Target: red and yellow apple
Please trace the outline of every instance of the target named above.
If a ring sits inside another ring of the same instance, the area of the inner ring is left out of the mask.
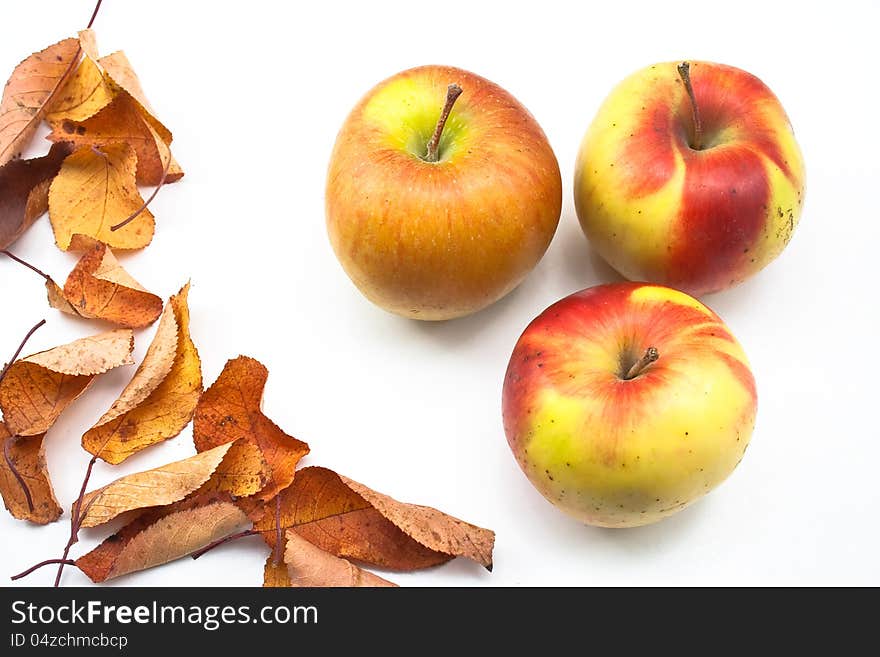
[[[605,100],[581,144],[575,172],[575,203],[581,226],[595,249],[613,267],[628,279],[667,284],[698,296],[739,284],[777,257],[789,241],[800,217],[804,194],[804,164],[788,118],[778,99],[760,79],[742,70],[713,62],[661,63],[638,71],[620,83]]]
[[[368,299],[388,311],[416,319],[441,320],[469,314],[494,302],[516,287],[541,258],[555,233],[561,210],[561,179],[557,160],[543,132],[531,114],[503,88],[473,73],[446,66],[426,66],[402,72],[378,84],[354,107],[338,135],[329,166],[326,193],[326,221],[331,244],[346,273]]]
[[[555,506],[587,524],[609,527],[630,527],[652,523],[681,510],[720,484],[737,466],[749,442],[756,414],[756,385],[743,350],[721,319],[703,304],[683,292],[666,287],[639,283],[618,283],[594,287],[569,296],[546,309],[525,330],[512,353],[503,386],[503,420],[508,443],[527,478]]]

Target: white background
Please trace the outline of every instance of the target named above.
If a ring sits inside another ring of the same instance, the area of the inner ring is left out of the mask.
[[[388,576],[403,585],[470,585],[880,584],[878,379],[880,347],[877,259],[880,246],[877,35],[880,13],[877,3],[797,3],[569,2],[217,2],[107,1],[95,25],[102,53],[125,48],[159,116],[175,133],[174,151],[187,177],[161,191],[153,205],[158,227],[152,245],[122,262],[145,287],[167,298],[191,277],[192,334],[202,356],[206,386],[216,378],[227,358],[243,353],[257,357],[271,370],[263,410],[287,431],[312,445],[306,464],[327,466],[402,500],[428,504],[498,532],[493,574],[462,560],[420,573]],[[809,170],[805,211],[792,243],[777,261],[743,286],[705,298],[745,345],[759,385],[759,414],[752,444],[734,476],[707,498],[669,520],[641,529],[609,530],[581,526],[551,506],[528,484],[508,450],[500,420],[500,390],[508,357],[521,330],[543,308],[570,292],[618,277],[590,251],[574,214],[571,183],[577,146],[602,99],[619,79],[647,64],[686,57],[734,64],[759,76],[779,95],[795,127]],[[335,136],[350,108],[372,85],[402,69],[425,63],[447,63],[475,71],[501,84],[529,108],[545,130],[561,164],[565,203],[558,232],[546,256],[518,290],[485,311],[461,320],[431,325],[404,320],[378,310],[359,295],[336,261],[324,232],[324,175]],[[41,279],[11,262],[1,261],[0,361],[7,359],[28,328],[43,316],[50,320],[26,348],[28,354],[107,328],[64,317],[46,307]],[[67,412],[47,436],[49,469],[61,504],[68,510],[88,462],[79,437],[106,409],[133,373],[133,366],[105,376]],[[91,0],[4,2],[0,70],[4,76],[25,56],[84,27],[92,8]],[[258,538],[247,538],[193,562],[187,559],[109,583],[121,585],[260,585],[265,551]],[[31,527],[0,510],[0,578],[62,552],[70,516],[48,527]],[[190,430],[115,467],[99,463],[91,486],[193,454]],[[63,281],[76,257],[57,251],[45,217],[12,250]],[[80,556],[107,533],[86,530],[71,555]],[[137,335],[138,360],[151,339],[153,327]],[[53,573],[46,569],[22,583],[51,584]],[[86,577],[70,567],[63,583],[88,584]]]

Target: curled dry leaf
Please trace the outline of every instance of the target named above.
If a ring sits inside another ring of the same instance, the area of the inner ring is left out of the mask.
[[[349,558],[396,570],[413,570],[440,564],[458,556],[468,557],[491,570],[494,532],[467,523],[429,507],[402,503],[324,468],[308,467],[298,471],[292,485],[280,493],[281,503],[281,525],[284,530],[290,529],[322,549],[341,557]],[[259,531],[270,547],[275,548],[276,528],[274,515],[267,512],[254,523],[254,529]]]
[[[78,39],[68,38],[28,57],[15,68],[5,87],[0,105],[0,166],[17,157],[34,134],[37,127],[45,114],[46,105],[73,70],[73,63],[80,53]]]
[[[197,450],[201,451],[229,442],[238,441],[229,454],[246,449],[245,445],[249,443],[257,447],[268,465],[268,481],[260,492],[261,499],[271,499],[294,480],[294,472],[300,459],[309,452],[308,445],[286,434],[261,412],[261,402],[264,388],[268,377],[268,371],[258,360],[242,356],[227,362],[218,379],[205,392],[196,408],[194,426],[194,441]]]
[[[118,329],[76,341],[20,359],[10,366],[5,377],[0,384],[0,404],[7,427],[14,436],[35,436],[43,434],[52,426],[64,409],[85,391],[97,375],[119,366],[132,363],[133,333],[126,329]]]
[[[60,169],[63,161],[72,151],[70,144],[64,142],[54,143],[47,155],[29,160],[14,160],[0,167],[0,249],[6,249],[18,239],[48,208],[48,196],[50,184]]]
[[[148,471],[136,473],[122,477],[104,487],[88,493],[83,497],[82,506],[84,512],[81,523],[81,527],[93,527],[106,523],[124,513],[149,507],[169,505],[182,499],[199,489],[209,479],[219,466],[231,445],[227,444],[182,460],[161,466]]]
[[[174,504],[146,511],[90,552],[76,560],[76,565],[94,582],[100,582],[129,573],[160,565],[187,555],[205,546],[215,540],[251,524],[246,515],[227,498],[207,497],[192,497]]]
[[[124,220],[143,206],[143,200],[137,188],[135,176],[137,161],[134,149],[125,143],[114,143],[99,149],[88,147],[80,148],[66,158],[49,189],[49,214],[57,245],[63,250],[69,250],[74,234],[82,234],[104,243],[113,248],[138,249],[147,246],[152,239],[155,223],[152,213],[147,208],[123,228],[112,232],[111,227]]]
[[[112,83],[108,80],[102,67],[98,62],[98,53],[93,29],[79,32],[79,40],[83,56],[75,71],[67,79],[46,107],[45,120],[51,125],[63,120],[82,121],[94,115],[112,101],[116,93]]]
[[[109,463],[117,464],[140,450],[179,434],[191,419],[202,389],[201,366],[198,353],[189,335],[189,311],[187,303],[189,283],[176,295],[171,297],[160,320],[157,331],[144,359],[131,381],[104,416],[82,438],[83,448]]]
[[[358,567],[347,560],[323,550],[290,529],[286,534],[287,541],[284,556],[285,563],[287,564],[290,586],[297,587],[396,587],[397,585],[376,575]]]
[[[99,62],[106,72],[108,78],[119,90],[124,92],[134,100],[148,121],[166,144],[170,144],[172,140],[172,132],[156,117],[155,113],[146,97],[139,79],[123,51],[117,51],[109,55],[100,58]]]
[[[226,446],[231,447],[208,481],[199,489],[204,492],[226,492],[236,497],[243,497],[252,495],[263,489],[268,481],[269,473],[269,467],[261,451],[254,443],[240,439],[232,443],[226,443],[214,449]]]
[[[56,520],[62,515],[62,510],[56,498],[48,476],[43,439],[45,434],[26,437],[12,437],[4,423],[0,422],[0,442],[5,446],[4,457],[0,459],[0,490],[6,507],[14,518],[32,521],[37,524],[46,524]],[[15,475],[10,463],[26,484],[23,488]]]
[[[52,131],[48,137],[51,141],[72,143],[79,147],[94,146],[103,148],[111,144],[122,142],[129,144],[135,151],[137,159],[136,179],[139,185],[159,185],[167,163],[169,168],[164,183],[176,182],[184,175],[182,170],[171,154],[166,142],[144,115],[135,101],[128,94],[121,93],[109,104],[93,116],[85,120],[63,119],[52,124]]]
[[[162,299],[146,290],[122,268],[110,249],[103,243],[93,242],[91,247],[82,257],[68,277],[62,291],[52,280],[47,281],[47,289],[50,305],[64,312],[88,318],[98,318],[129,328],[142,328],[156,322],[162,311]]]

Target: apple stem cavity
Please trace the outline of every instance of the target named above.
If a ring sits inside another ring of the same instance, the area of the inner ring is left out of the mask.
[[[699,111],[690,77],[690,66],[689,62],[685,61],[677,65],[677,69],[690,101],[692,111],[694,131],[693,132],[693,138],[690,144],[691,148],[695,150],[702,150],[702,125]]]
[[[629,368],[624,377],[624,380],[630,380],[635,378],[642,374],[650,365],[659,359],[659,351],[654,347],[652,346],[647,348],[645,354]]]
[[[457,84],[453,83],[448,86],[445,104],[443,108],[432,136],[427,145],[427,151],[424,160],[430,163],[435,163],[439,161],[439,146],[443,131],[454,104],[463,91],[461,87]]]

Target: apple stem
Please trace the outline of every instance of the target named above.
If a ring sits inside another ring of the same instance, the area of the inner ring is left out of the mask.
[[[654,347],[652,346],[647,348],[645,354],[631,366],[624,377],[624,380],[630,380],[642,374],[648,366],[659,359],[659,351]]]
[[[445,104],[443,108],[433,134],[427,146],[427,152],[423,160],[432,163],[436,163],[439,159],[439,146],[441,137],[446,123],[454,104],[463,91],[461,87],[457,84],[453,83],[448,86]]]
[[[690,145],[695,150],[702,150],[702,125],[699,111],[690,77],[690,66],[689,62],[685,61],[678,64],[677,69],[680,77],[683,82],[691,104],[694,128],[693,140]]]

